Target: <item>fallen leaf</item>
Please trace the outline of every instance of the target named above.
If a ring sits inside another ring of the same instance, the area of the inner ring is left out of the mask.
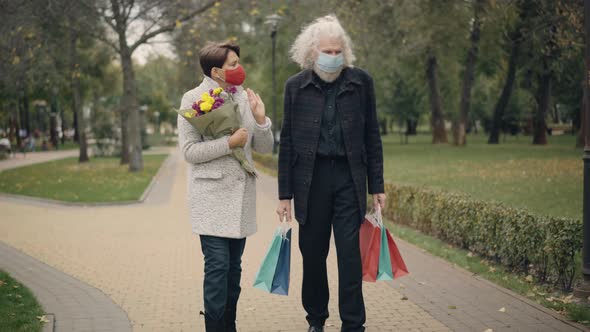
[[[399,285],[400,288],[406,288],[405,284],[401,283]]]
[[[533,297],[536,295],[532,292],[529,292],[525,295],[528,297]]]
[[[493,329],[487,329],[483,332],[493,332]]]
[[[18,285],[14,285],[13,288],[16,289],[20,287]]]
[[[40,319],[38,320],[44,323],[47,323],[51,321],[45,317],[47,316],[43,315],[41,316],[37,316],[37,319]]]
[[[506,308],[504,307],[501,308],[497,311],[505,313],[506,312]]]
[[[468,252],[467,255],[467,257],[474,257],[474,254],[472,252]]]
[[[494,267],[490,267],[489,270],[489,272],[495,272],[496,270],[496,268]]]
[[[527,275],[525,279],[527,282],[533,282],[533,276],[531,275]]]
[[[403,300],[407,300],[409,299],[405,296],[402,296],[401,298],[402,302]]]
[[[457,309],[457,307],[453,305],[448,306],[449,309],[454,309],[452,310]]]
[[[424,285],[427,283],[425,282],[418,282],[419,285]]]
[[[0,286],[4,285],[6,283],[4,281],[0,280]]]

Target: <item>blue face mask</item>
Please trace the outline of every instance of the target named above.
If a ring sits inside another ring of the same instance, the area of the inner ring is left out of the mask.
[[[342,53],[334,56],[321,52],[320,52],[316,63],[319,69],[327,73],[334,73],[341,69],[344,64],[344,58]]]

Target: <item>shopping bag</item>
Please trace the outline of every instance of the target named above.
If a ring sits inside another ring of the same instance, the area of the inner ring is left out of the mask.
[[[386,233],[390,256],[393,275],[395,279],[406,275],[409,273],[404,261],[403,260],[400,252],[389,231],[387,229]]]
[[[275,231],[275,232],[270,246],[263,261],[257,273],[253,287],[261,289],[267,292],[270,292],[272,287],[274,277],[278,261],[281,248],[283,230],[280,228]]]
[[[361,224],[359,237],[360,241],[360,246],[362,266],[362,275],[364,281],[372,282],[376,281],[379,264],[381,233],[381,228],[373,220],[374,216],[367,216],[362,224]]]
[[[290,276],[291,245],[291,231],[290,227],[287,231],[282,233],[282,239],[281,243],[280,252],[274,276],[271,289],[271,293],[281,295],[288,295]]]
[[[393,280],[393,274],[391,261],[388,243],[386,234],[387,230],[381,222],[380,227],[381,227],[380,246],[379,265],[378,269],[377,280]]]

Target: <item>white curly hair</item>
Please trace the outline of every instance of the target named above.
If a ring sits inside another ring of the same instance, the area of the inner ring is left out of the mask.
[[[303,69],[309,69],[313,68],[318,55],[318,48],[321,38],[337,38],[341,39],[343,48],[342,53],[344,57],[344,65],[347,67],[352,67],[353,63],[356,59],[352,51],[352,42],[349,36],[341,25],[338,19],[335,15],[327,15],[316,19],[310,24],[304,27],[301,32],[297,37],[290,50],[291,59],[299,65]]]

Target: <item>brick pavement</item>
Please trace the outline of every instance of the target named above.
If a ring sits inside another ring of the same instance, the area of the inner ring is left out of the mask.
[[[0,241],[102,291],[127,313],[134,331],[204,331],[202,318],[198,314],[202,307],[202,285],[203,263],[197,236],[191,235],[185,202],[186,182],[186,167],[176,151],[144,205],[84,208],[56,206],[0,199]],[[400,241],[401,249],[413,274],[401,280],[405,288],[399,288],[399,282],[364,284],[369,331],[448,331],[452,329],[477,331],[491,328],[495,331],[510,330],[528,331],[543,330],[566,331],[573,328],[540,309],[519,299],[506,301],[515,297],[459,270],[442,261]],[[275,227],[276,184],[273,178],[262,174],[258,183],[258,206],[259,232],[248,240],[243,261],[243,291],[239,306],[238,321],[240,331],[306,331],[304,313],[300,304],[301,258],[295,245],[293,249],[291,296],[286,297],[267,294],[251,287],[257,269],[264,255]],[[328,331],[338,331],[336,261],[333,249],[329,259],[330,288],[332,296]],[[506,316],[498,316],[498,302],[507,308]],[[292,242],[297,244],[297,232],[295,228]],[[458,308],[448,313],[450,302]],[[39,275],[40,285],[45,276]],[[409,300],[401,300],[404,293]],[[497,301],[485,299],[498,297]]]

